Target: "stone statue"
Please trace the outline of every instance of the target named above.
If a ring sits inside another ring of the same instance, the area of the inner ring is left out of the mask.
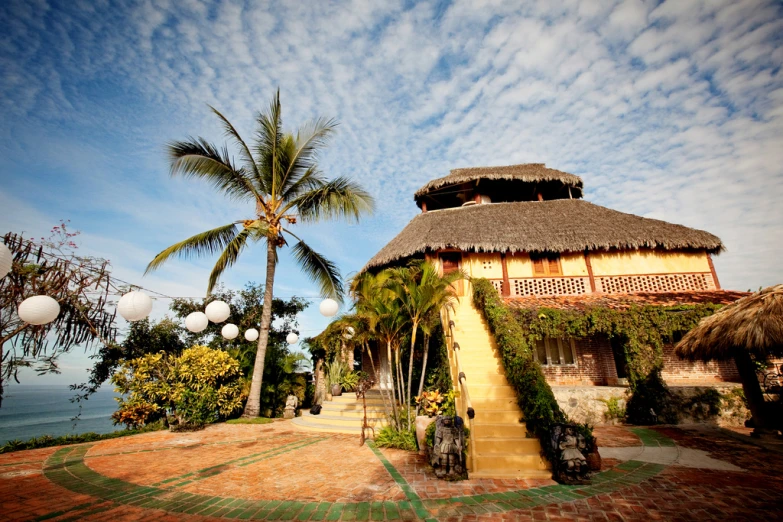
[[[566,484],[582,484],[589,483],[588,475],[590,470],[583,452],[587,449],[584,437],[577,431],[575,426],[567,424],[563,425],[559,424],[552,427],[551,438],[554,452],[556,456],[556,462],[553,462],[554,472],[554,478],[559,482]]]
[[[461,417],[438,416],[435,422],[436,426],[433,450],[430,464],[435,468],[435,473],[438,478],[455,479],[467,478],[463,452],[465,442],[464,437],[463,423]]]
[[[296,409],[298,405],[298,398],[292,394],[287,397],[284,413],[284,419],[293,419],[296,415]]]

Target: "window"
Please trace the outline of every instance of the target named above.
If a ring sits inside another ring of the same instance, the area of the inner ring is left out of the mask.
[[[557,339],[545,338],[536,342],[536,348],[534,352],[534,357],[542,366],[569,365],[576,365],[576,353],[574,339]]]
[[[531,254],[531,260],[533,264],[533,273],[535,277],[545,277],[562,276],[563,274],[559,255],[555,254],[539,255]]]

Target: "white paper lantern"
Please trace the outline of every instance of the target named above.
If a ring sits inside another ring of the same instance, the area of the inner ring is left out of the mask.
[[[333,299],[328,298],[323,300],[319,306],[319,310],[321,314],[327,317],[331,317],[337,314],[339,308],[339,304]]]
[[[222,336],[228,340],[232,340],[236,338],[239,334],[239,330],[237,326],[233,324],[229,323],[224,325],[221,331]]]
[[[0,278],[2,278],[10,272],[12,265],[13,256],[10,250],[2,243],[0,243]]]
[[[287,335],[286,340],[287,343],[292,345],[296,343],[299,339],[297,334],[292,332]]]
[[[257,340],[259,336],[259,334],[258,330],[254,329],[250,329],[246,330],[244,336],[246,340],[252,342]]]
[[[151,298],[142,292],[138,291],[131,291],[121,297],[117,305],[117,310],[123,318],[130,322],[137,321],[146,318],[152,310],[153,304]]]
[[[18,306],[18,315],[21,320],[29,324],[36,325],[48,324],[56,319],[60,311],[60,305],[56,300],[48,296],[42,295],[38,295],[26,299]]]
[[[215,323],[220,323],[226,320],[230,314],[230,308],[227,303],[217,300],[219,301],[214,301],[208,304],[205,309],[205,313],[209,320]]]
[[[346,340],[348,340],[352,339],[355,334],[355,331],[353,327],[349,326],[345,329],[343,336]]]
[[[188,330],[192,332],[197,333],[202,331],[206,329],[208,325],[208,319],[206,315],[202,312],[193,312],[186,317],[185,321],[185,325]]]

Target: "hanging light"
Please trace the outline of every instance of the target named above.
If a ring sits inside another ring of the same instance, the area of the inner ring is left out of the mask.
[[[186,317],[185,321],[185,325],[188,330],[195,333],[201,332],[207,328],[209,322],[207,316],[202,312],[193,312]]]
[[[296,344],[299,338],[297,334],[293,332],[292,332],[288,334],[286,338],[286,342],[291,345]]]
[[[321,314],[327,317],[332,317],[337,314],[339,308],[339,304],[334,300],[329,297],[321,302],[319,306],[319,310]]]
[[[230,309],[228,304],[222,301],[217,300],[208,304],[205,309],[205,314],[209,320],[215,323],[220,323],[226,320],[230,314]]]
[[[56,319],[60,311],[60,305],[56,300],[48,296],[42,295],[28,297],[18,306],[18,315],[21,320],[29,324],[36,325],[41,325],[50,323]]]
[[[237,326],[231,323],[227,323],[229,324],[224,325],[221,331],[222,336],[226,339],[231,340],[235,339],[239,335],[239,330]]]
[[[0,278],[2,278],[9,273],[12,267],[13,255],[12,253],[4,243],[0,243]]]
[[[355,330],[352,326],[348,326],[345,330],[343,334],[343,337],[347,340],[348,340],[352,339],[355,334]]]
[[[246,340],[252,342],[257,340],[259,336],[259,334],[258,330],[252,328],[247,330],[246,331],[244,335],[244,336]]]
[[[120,299],[117,305],[117,310],[123,318],[130,322],[137,321],[146,318],[152,310],[153,304],[151,298],[142,292],[138,291],[132,291],[123,295]]]

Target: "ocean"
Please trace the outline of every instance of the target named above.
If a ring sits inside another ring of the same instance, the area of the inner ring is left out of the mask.
[[[87,400],[80,403],[69,402],[75,393],[68,389],[68,385],[12,385],[6,385],[2,407],[0,407],[0,445],[15,439],[23,441],[44,435],[58,436],[91,432],[103,434],[123,429],[122,425],[116,426],[112,424],[111,415],[117,408],[117,403],[113,398],[119,396],[109,387],[98,391]],[[78,421],[71,420],[79,413],[81,403],[81,415]]]

